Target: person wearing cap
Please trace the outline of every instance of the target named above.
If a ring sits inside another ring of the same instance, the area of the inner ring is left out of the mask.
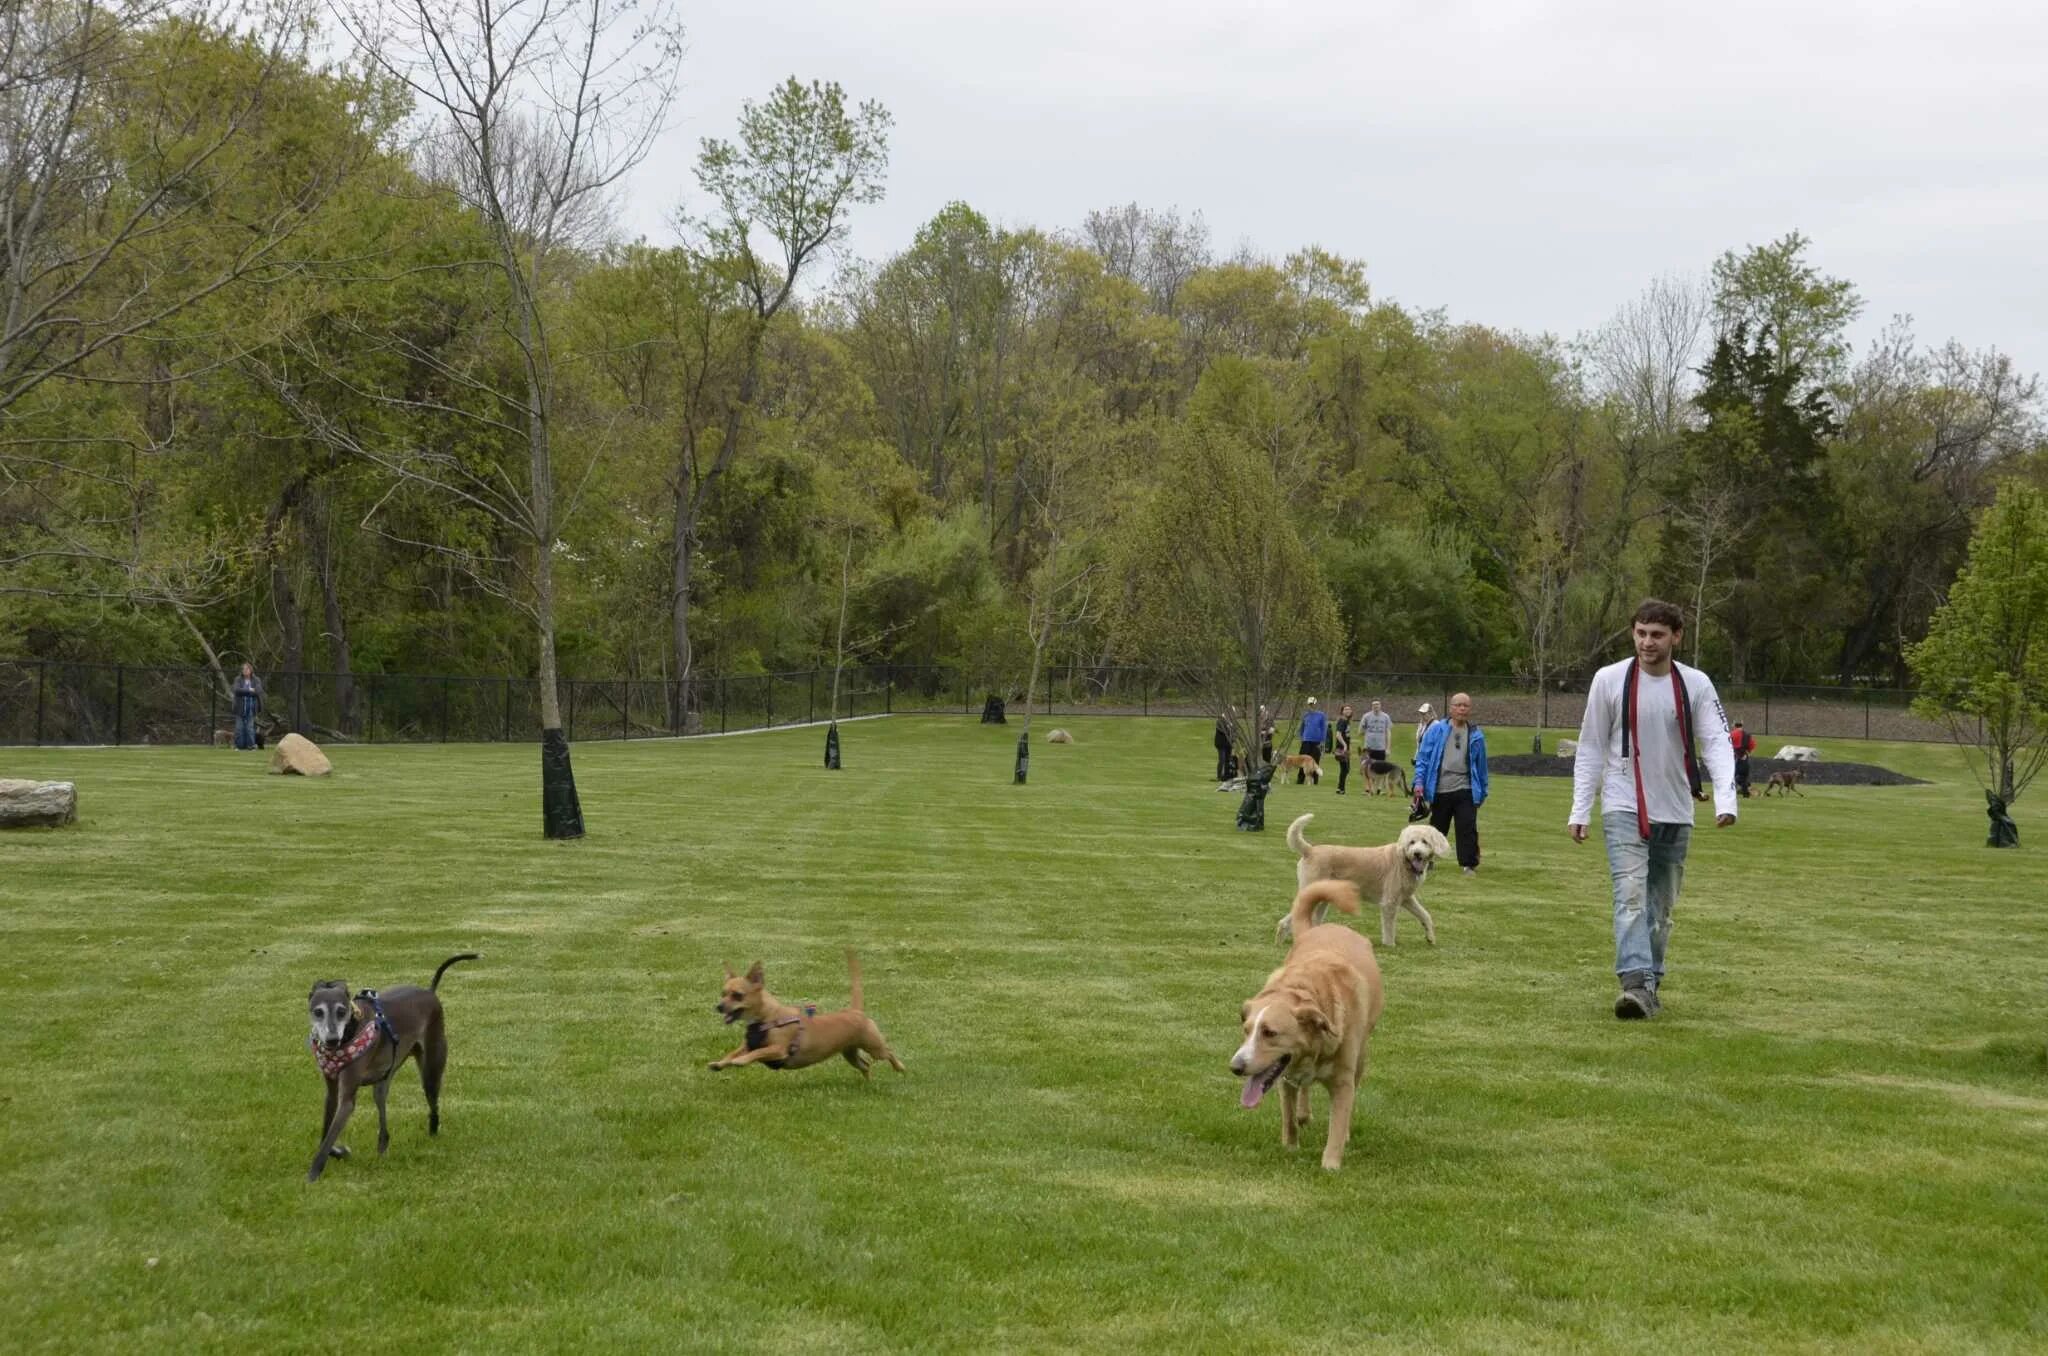
[[[1328,724],[1326,714],[1319,709],[1316,697],[1311,696],[1306,699],[1306,711],[1301,720],[1299,753],[1314,759],[1319,766],[1324,742],[1327,738]],[[1306,768],[1297,770],[1297,785],[1306,781]]]
[[[1735,776],[1738,798],[1748,798],[1751,793],[1751,780],[1750,757],[1755,747],[1755,740],[1745,729],[1742,722],[1736,721],[1732,726],[1730,738],[1735,760]]]
[[[1415,747],[1418,753],[1425,733],[1432,720],[1432,705],[1425,702],[1418,709],[1418,719],[1415,732]],[[1415,769],[1415,760],[1411,757],[1411,772]]]

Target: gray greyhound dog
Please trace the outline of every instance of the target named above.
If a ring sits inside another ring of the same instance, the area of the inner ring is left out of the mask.
[[[479,958],[477,953],[464,953],[450,957],[436,970],[430,987],[398,986],[381,992],[366,990],[353,1000],[342,980],[321,980],[309,993],[310,1036],[309,1045],[325,1079],[326,1091],[322,1123],[323,1138],[308,1172],[308,1182],[318,1180],[329,1158],[348,1157],[348,1149],[336,1143],[353,1111],[358,1089],[372,1082],[379,1119],[378,1154],[383,1155],[389,1144],[387,1105],[390,1078],[407,1058],[416,1057],[430,1113],[429,1134],[438,1134],[438,1099],[448,1054],[443,1011],[436,992],[442,975],[455,963]]]

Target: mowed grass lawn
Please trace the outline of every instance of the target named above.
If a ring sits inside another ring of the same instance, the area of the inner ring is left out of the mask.
[[[1934,779],[1930,787],[1810,789],[1805,799],[1751,803],[1734,830],[1696,832],[1661,1020],[1615,1022],[1603,851],[1565,839],[1568,781],[1500,777],[1482,815],[1486,865],[1473,879],[1440,869],[1424,889],[1442,944],[1429,950],[1412,919],[1382,960],[1388,1001],[1344,1170],[1319,1169],[1326,1100],[1297,1154],[1279,1148],[1278,1097],[1245,1112],[1228,1069],[1240,1007],[1278,959],[1271,929],[1293,886],[1285,824],[1310,807],[1316,841],[1385,842],[1404,822],[1398,803],[1289,786],[1274,792],[1264,835],[1231,831],[1232,797],[1215,793],[1206,721],[1063,719],[1079,742],[1036,749],[1030,786],[1009,784],[1016,727],[905,717],[846,726],[845,771],[824,772],[815,729],[685,743],[579,744],[573,756],[591,836],[571,845],[540,838],[535,747],[338,748],[329,782],[265,777],[259,756],[212,750],[0,750],[0,775],[76,778],[84,816],[74,829],[0,837],[0,1350],[734,1351],[2039,1350],[2048,1343],[2047,825],[2020,808],[2025,850],[1987,852],[1981,798],[1955,750],[1823,742],[1828,756],[1886,763]],[[392,1150],[380,1161],[367,1095],[347,1137],[357,1154],[307,1186],[322,1086],[304,1046],[309,985],[422,983],[446,955],[483,951],[443,981],[453,1052],[438,1140],[410,1068],[394,1084]],[[722,965],[762,959],[779,994],[840,1005],[846,944],[859,947],[870,1009],[910,1068],[866,1083],[839,1061],[802,1072],[705,1071],[735,1040],[712,1012]],[[1495,752],[1526,750],[1527,732],[1493,731]]]

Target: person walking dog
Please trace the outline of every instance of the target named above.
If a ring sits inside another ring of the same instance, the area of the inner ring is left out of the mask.
[[[1391,733],[1393,722],[1391,715],[1382,709],[1382,703],[1378,698],[1371,702],[1369,711],[1360,720],[1361,744],[1365,752],[1365,761],[1389,761],[1388,754],[1391,747]]]
[[[1315,760],[1319,767],[1328,732],[1328,722],[1326,714],[1318,708],[1316,697],[1311,696],[1306,699],[1306,711],[1300,722],[1300,746],[1298,752]],[[1307,780],[1307,768],[1297,770],[1297,784],[1301,784]]]
[[[1475,873],[1481,859],[1476,813],[1489,792],[1484,732],[1470,722],[1471,697],[1459,692],[1450,699],[1449,716],[1427,726],[1418,748],[1413,792],[1416,809],[1429,805],[1431,825],[1441,833],[1455,825],[1455,845],[1458,862],[1465,874]]]
[[[1567,827],[1573,842],[1584,843],[1597,791],[1612,883],[1615,969],[1621,990],[1613,1008],[1617,1018],[1639,1020],[1657,1015],[1674,907],[1679,896],[1697,803],[1712,794],[1716,827],[1730,827],[1737,819],[1734,751],[1724,710],[1712,681],[1702,672],[1674,660],[1683,635],[1683,616],[1675,605],[1652,598],[1637,608],[1632,625],[1634,657],[1598,669],[1591,683],[1575,757],[1573,801]]]

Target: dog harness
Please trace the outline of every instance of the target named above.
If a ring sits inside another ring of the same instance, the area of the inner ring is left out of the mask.
[[[1624,682],[1623,701],[1623,755],[1631,760],[1636,796],[1636,811],[1640,838],[1649,840],[1651,832],[1640,760],[1640,738],[1637,723],[1639,708],[1637,689],[1640,662],[1632,659]],[[1697,801],[1705,799],[1695,747],[1695,738],[1684,682],[1674,661],[1670,673],[1686,773],[1692,798]]]
[[[750,1022],[745,1030],[746,1048],[751,1051],[762,1048],[769,1043],[768,1033],[771,1029],[794,1025],[799,1029],[790,1038],[785,1056],[781,1059],[758,1061],[771,1069],[780,1069],[798,1053],[803,1032],[801,1017],[792,1015],[770,1023]]]
[[[377,1021],[363,1023],[355,1037],[336,1050],[331,1052],[322,1048],[310,1033],[308,1043],[318,1066],[325,1078],[334,1079],[344,1069],[367,1053],[375,1044],[384,1027]]]

